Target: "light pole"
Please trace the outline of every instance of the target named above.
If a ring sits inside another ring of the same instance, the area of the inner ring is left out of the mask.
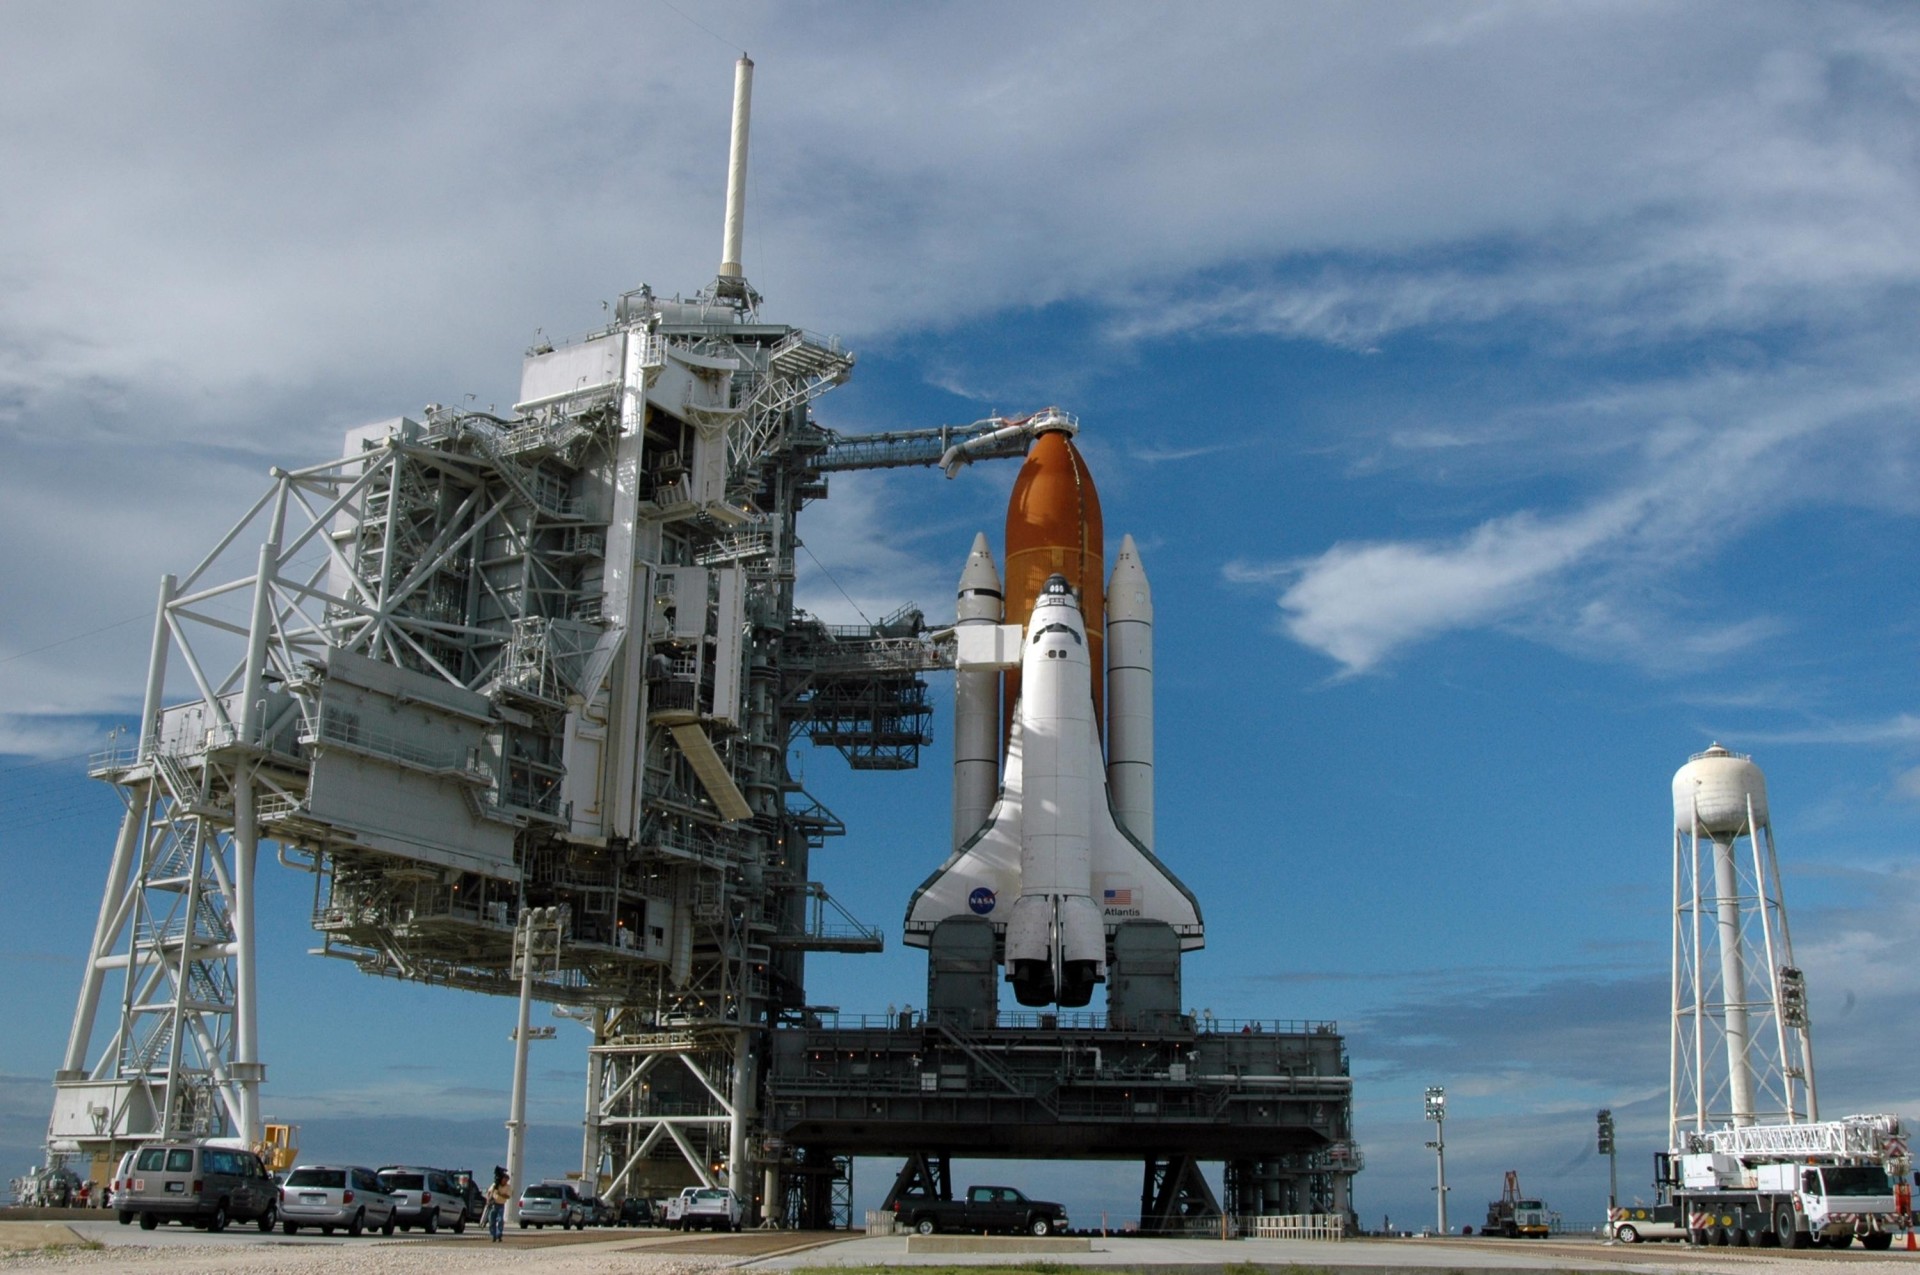
[[[525,1188],[524,1175],[527,1051],[530,1038],[552,1039],[554,1028],[530,1029],[530,1014],[533,973],[536,957],[550,955],[557,957],[559,946],[559,909],[553,907],[523,908],[515,934],[515,957],[520,973],[517,1027],[513,1035],[515,1058],[510,1107],[507,1160],[511,1189],[505,1221],[510,1224],[518,1222],[518,1201]],[[551,947],[540,943],[551,932]]]
[[[1598,1135],[1597,1150],[1609,1157],[1609,1177],[1608,1220],[1612,1221],[1612,1213],[1617,1204],[1617,1159],[1614,1120],[1610,1109],[1602,1109],[1597,1114]]]
[[[1425,1117],[1435,1123],[1436,1133],[1434,1141],[1427,1142],[1426,1146],[1436,1151],[1437,1163],[1437,1233],[1443,1236],[1448,1235],[1447,1209],[1447,1188],[1445,1176],[1444,1140],[1445,1101],[1444,1088],[1433,1085],[1425,1090]]]

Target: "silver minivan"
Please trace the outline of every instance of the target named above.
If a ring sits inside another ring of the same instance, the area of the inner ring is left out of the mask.
[[[519,1198],[518,1225],[522,1230],[530,1226],[542,1229],[548,1224],[557,1224],[563,1230],[574,1226],[584,1231],[588,1220],[587,1207],[570,1182],[545,1182],[528,1186]]]
[[[135,1154],[126,1190],[116,1206],[123,1222],[137,1216],[143,1229],[153,1229],[162,1222],[177,1221],[201,1226],[210,1231],[223,1231],[230,1221],[255,1221],[263,1233],[272,1230],[277,1216],[278,1190],[257,1155],[250,1150],[197,1142],[154,1142],[141,1145]]]
[[[374,1229],[391,1236],[396,1226],[396,1200],[373,1169],[362,1166],[300,1165],[291,1170],[281,1188],[280,1211],[282,1232],[293,1236],[302,1226],[319,1228],[324,1235],[340,1227],[353,1237]]]
[[[419,1166],[387,1166],[378,1171],[380,1178],[395,1199],[395,1220],[404,1231],[418,1224],[430,1235],[444,1225],[451,1228],[456,1234],[463,1233],[466,1226],[464,1193],[443,1170]]]

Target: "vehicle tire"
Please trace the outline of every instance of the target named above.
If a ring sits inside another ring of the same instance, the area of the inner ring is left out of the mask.
[[[1782,1206],[1775,1214],[1775,1232],[1782,1248],[1799,1249],[1808,1247],[1810,1236],[1805,1232],[1797,1229],[1794,1211],[1789,1207]]]
[[[1850,1232],[1830,1237],[1825,1240],[1827,1247],[1837,1250],[1842,1250],[1850,1248],[1854,1241],[1854,1236]]]
[[[423,1229],[426,1234],[432,1235],[437,1233],[438,1229],[438,1211],[428,1214],[424,1220]]]
[[[1636,1228],[1631,1224],[1621,1224],[1616,1228],[1615,1237],[1620,1243],[1634,1244],[1640,1242],[1640,1237]]]
[[[299,1224],[289,1221],[281,1223],[281,1228],[284,1234],[291,1236],[296,1235],[300,1229]]]
[[[459,1219],[454,1222],[452,1229],[456,1235],[464,1234],[466,1227],[466,1220],[463,1214]]]
[[[396,1223],[391,1213],[381,1228],[383,1236],[392,1236],[396,1228]]]
[[[156,1229],[158,1222],[156,1215],[150,1212],[140,1214],[140,1225],[142,1229],[150,1231]]]
[[[1891,1247],[1893,1237],[1891,1233],[1876,1232],[1861,1237],[1862,1248],[1872,1251],[1886,1250]]]
[[[226,1228],[229,1220],[226,1205],[222,1203],[217,1205],[213,1214],[207,1221],[207,1230],[211,1233],[223,1232]]]
[[[931,1235],[935,1233],[937,1228],[934,1218],[927,1216],[923,1216],[914,1223],[914,1230],[921,1235]]]
[[[365,1211],[363,1209],[356,1212],[346,1228],[349,1236],[357,1237],[362,1234],[365,1228]]]
[[[125,1210],[118,1211],[117,1220],[120,1225],[130,1225],[134,1219],[134,1215],[131,1211]]]
[[[1046,1237],[1052,1234],[1052,1224],[1049,1218],[1042,1217],[1036,1217],[1029,1220],[1029,1232],[1036,1237]]]
[[[1735,1227],[1728,1232],[1730,1245],[1736,1247],[1752,1247],[1750,1233],[1743,1227]]]

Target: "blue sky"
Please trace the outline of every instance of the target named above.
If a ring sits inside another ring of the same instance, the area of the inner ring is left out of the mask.
[[[842,336],[861,364],[819,415],[846,432],[960,422],[1057,403],[1078,415],[1112,536],[1135,535],[1156,593],[1162,855],[1202,899],[1210,946],[1187,962],[1188,1000],[1224,1016],[1337,1019],[1354,1056],[1363,1219],[1432,1217],[1421,1088],[1447,1085],[1454,1221],[1474,1220],[1508,1168],[1573,1219],[1597,1218],[1607,1173],[1590,1149],[1594,1109],[1620,1114],[1623,1194],[1642,1188],[1664,1124],[1670,775],[1713,738],[1754,756],[1768,774],[1799,958],[1809,974],[1824,1109],[1920,1112],[1912,1070],[1920,708],[1915,691],[1916,297],[1920,295],[1920,17],[1901,5],[1578,4],[820,5],[16,5],[0,64],[0,162],[17,177],[0,235],[0,971],[11,1030],[0,1047],[0,1157],[34,1161],[119,809],[78,760],[137,707],[156,577],[191,564],[264,488],[266,468],[334,455],[343,429],[439,401],[512,402],[525,346],[588,331],[624,289],[696,290],[717,265],[732,57],[744,46],[758,62],[745,264],[771,318]],[[491,1162],[505,1117],[510,1004],[380,981],[309,956],[310,880],[276,869],[262,883],[268,1111],[302,1121],[315,1154]],[[996,536],[1015,466],[1001,462],[946,480],[931,471],[842,476],[803,521],[803,604],[837,621],[915,601],[940,617],[976,529]],[[886,955],[813,961],[812,998],[853,1011],[923,1000],[923,958],[896,942],[907,893],[943,855],[949,685],[937,685],[939,741],[912,775],[853,775],[829,752],[801,757],[809,787],[851,826],[816,866],[853,914],[889,930]],[[565,1023],[537,1072],[535,1163],[556,1172],[576,1161],[585,1033]],[[1082,1216],[1134,1209],[1137,1168],[1011,1169]],[[891,1166],[862,1165],[858,1198],[877,1199]]]

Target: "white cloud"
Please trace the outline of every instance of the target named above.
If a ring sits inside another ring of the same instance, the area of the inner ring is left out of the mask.
[[[1912,494],[1894,490],[1920,454],[1912,426],[1915,380],[1903,365],[1847,360],[1834,366],[1734,372],[1717,369],[1668,381],[1630,384],[1574,402],[1531,405],[1528,420],[1478,428],[1480,442],[1448,449],[1457,485],[1512,468],[1516,449],[1535,470],[1595,490],[1563,512],[1531,508],[1488,518],[1450,536],[1340,542],[1313,557],[1271,561],[1235,559],[1221,573],[1230,584],[1285,583],[1278,600],[1288,636],[1337,660],[1348,675],[1370,671],[1398,652],[1444,632],[1495,627],[1590,656],[1674,669],[1751,647],[1785,631],[1788,621],[1765,612],[1704,617],[1684,602],[1687,583],[1730,544],[1756,527],[1809,504],[1906,509]],[[1416,443],[1407,465],[1423,466],[1427,447]]]
[[[1743,732],[1743,737],[1759,743],[1845,745],[1879,745],[1920,742],[1920,715],[1904,712],[1880,720],[1837,722],[1803,729]]]
[[[1504,620],[1535,599],[1549,582],[1603,542],[1626,531],[1635,512],[1631,503],[1600,507],[1571,520],[1546,520],[1525,513],[1491,521],[1450,542],[1339,544],[1297,568],[1298,577],[1279,597],[1286,631],[1300,643],[1329,654],[1353,674],[1368,671],[1396,649],[1442,632]]]
[[[47,760],[72,758],[105,750],[107,746],[107,727],[97,721],[86,719],[45,717],[7,713],[0,715],[0,755],[28,756]]]

